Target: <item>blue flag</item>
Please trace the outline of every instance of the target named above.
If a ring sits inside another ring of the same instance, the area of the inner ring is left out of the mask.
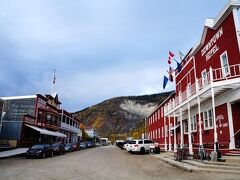
[[[174,59],[176,61],[177,65],[178,74],[182,69],[182,66],[181,65],[178,61]]]
[[[168,80],[168,79],[165,75],[164,77],[163,84],[163,88],[164,90],[167,84]]]

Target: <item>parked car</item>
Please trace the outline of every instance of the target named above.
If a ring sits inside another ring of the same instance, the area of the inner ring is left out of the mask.
[[[72,142],[73,150],[75,151],[80,150],[80,143],[78,142]]]
[[[70,152],[74,151],[74,147],[73,147],[72,143],[69,143],[65,144],[65,152]]]
[[[87,143],[82,141],[81,143],[80,141],[80,149],[86,149],[87,147]]]
[[[129,144],[129,140],[125,141],[124,140],[123,147],[124,148],[121,148],[126,150]]]
[[[119,148],[123,147],[123,145],[124,141],[122,140],[116,140],[116,146],[120,147]]]
[[[103,146],[98,142],[96,142],[95,145],[95,147],[98,147]]]
[[[26,155],[26,158],[35,157],[40,158],[44,158],[48,156],[52,156],[50,157],[54,156],[53,148],[52,148],[50,144],[37,144],[35,145],[34,145],[30,148],[27,150],[25,157]]]
[[[86,144],[87,142],[87,148],[90,148],[95,147],[95,143],[91,141],[87,141]]]
[[[142,154],[146,154],[144,153],[149,152],[150,148],[150,146],[155,146],[155,142],[151,141],[153,140],[147,139],[140,139],[138,140],[134,140],[129,142],[128,149],[127,147],[128,152],[140,152]]]
[[[65,148],[63,143],[59,142],[55,143],[54,142],[51,146],[53,147],[54,154],[58,154],[58,155],[66,153],[65,152]]]

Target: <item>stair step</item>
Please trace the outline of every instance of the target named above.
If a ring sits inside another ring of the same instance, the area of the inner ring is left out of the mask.
[[[224,155],[229,156],[240,156],[240,153],[227,153]]]

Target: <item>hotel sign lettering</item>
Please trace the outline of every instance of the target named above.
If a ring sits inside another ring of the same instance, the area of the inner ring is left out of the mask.
[[[221,27],[217,32],[209,41],[204,47],[201,51],[201,55],[204,56],[205,56],[206,60],[206,61],[210,59],[219,49],[219,48],[216,43],[218,40],[223,34],[223,28]]]

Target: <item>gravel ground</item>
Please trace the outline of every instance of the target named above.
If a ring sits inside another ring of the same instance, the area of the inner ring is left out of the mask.
[[[102,147],[78,151],[60,156],[56,156],[52,158],[40,159],[26,159],[23,157],[4,159],[0,159],[0,180],[14,180],[18,179],[27,180],[35,180],[39,179],[44,180],[61,180],[70,179],[93,180],[143,180],[172,179],[176,180],[185,179],[199,179],[204,180],[215,179],[219,180],[224,179],[239,179],[238,176],[229,174],[209,173],[191,173],[175,168],[149,155],[140,155],[130,154],[123,150],[121,150],[114,146],[109,146],[105,147]]]

